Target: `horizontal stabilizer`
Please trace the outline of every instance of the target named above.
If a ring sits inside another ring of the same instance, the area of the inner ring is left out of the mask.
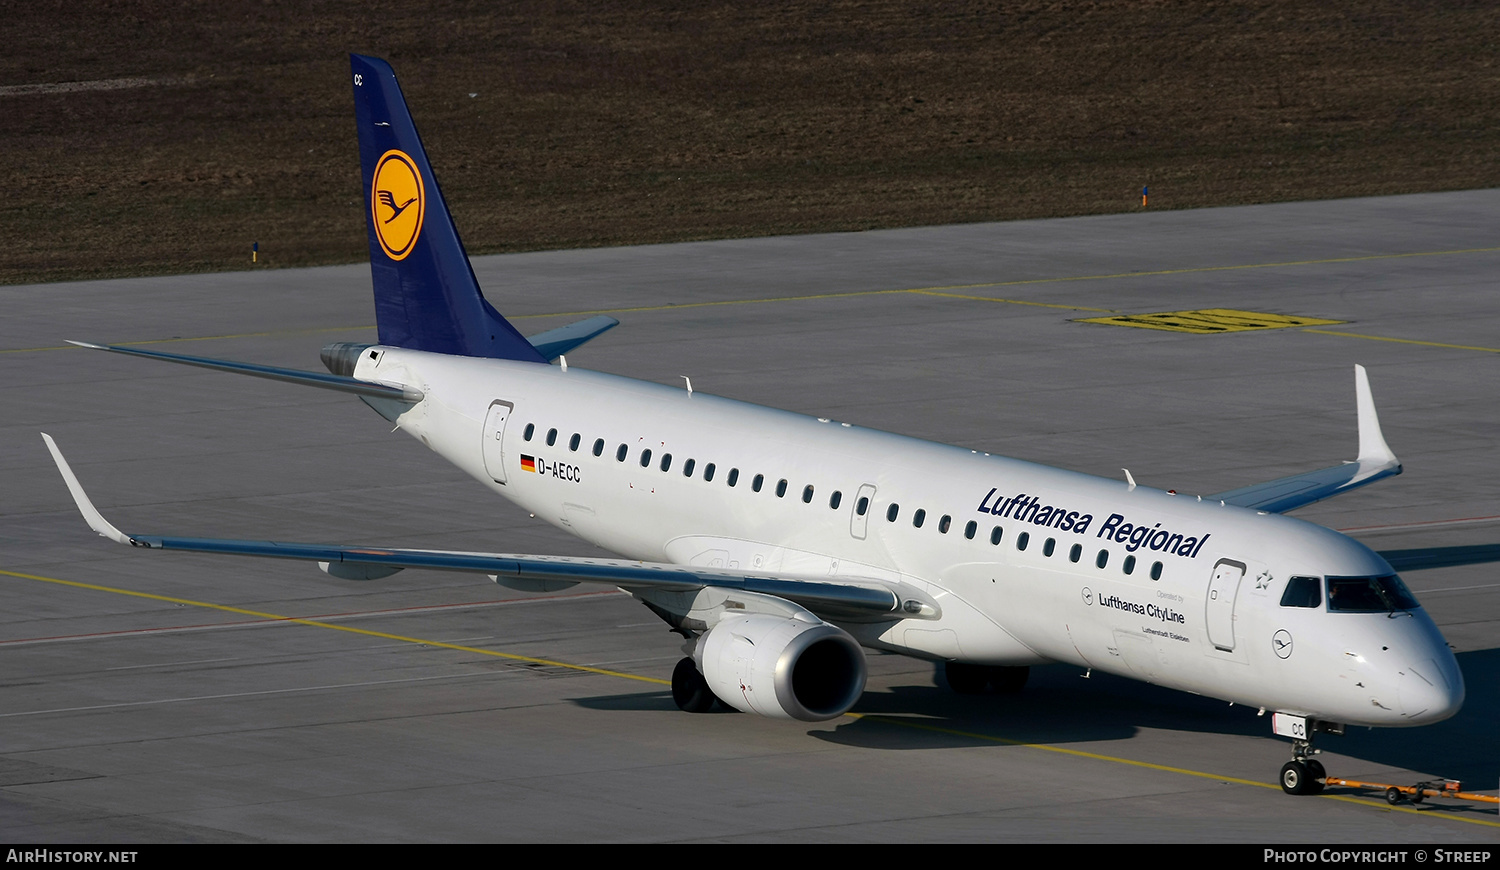
[[[615,318],[600,315],[532,336],[527,339],[540,353],[550,361],[569,352],[619,324]]]
[[[421,402],[424,396],[420,390],[363,381],[339,375],[216,359],[182,355],[118,346],[103,345],[74,341],[68,343],[81,347],[171,362],[345,392],[367,397],[389,399],[412,403]]]
[[[1366,372],[1363,366],[1355,365],[1359,437],[1359,457],[1355,461],[1253,485],[1204,497],[1230,504],[1275,513],[1284,513],[1401,473],[1401,463],[1390,449],[1382,434]]]

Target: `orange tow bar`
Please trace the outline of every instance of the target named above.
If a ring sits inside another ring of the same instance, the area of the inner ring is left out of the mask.
[[[1393,806],[1407,799],[1418,805],[1427,797],[1439,797],[1495,804],[1500,804],[1500,796],[1463,792],[1459,781],[1443,779],[1424,781],[1408,786],[1345,779],[1329,776],[1325,780],[1325,785],[1334,785],[1383,791],[1386,801]]]

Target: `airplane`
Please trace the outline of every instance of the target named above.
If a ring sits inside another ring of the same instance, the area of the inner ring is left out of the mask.
[[[52,438],[42,435],[81,513],[98,534],[130,547],[314,561],[336,579],[380,580],[408,567],[478,573],[514,590],[549,593],[583,583],[611,585],[633,595],[683,638],[684,655],[672,672],[672,698],[684,712],[706,712],[718,704],[773,718],[822,722],[850,712],[865,690],[867,647],[941,663],[950,688],[962,693],[1019,692],[1034,665],[1063,662],[1272,712],[1272,731],[1293,741],[1279,784],[1288,794],[1316,794],[1326,775],[1312,741],[1352,725],[1414,727],[1454,716],[1464,702],[1464,678],[1441,632],[1386,560],[1357,541],[1285,513],[1402,472],[1383,436],[1365,369],[1355,366],[1359,453],[1355,461],[1207,496],[1189,496],[1109,479],[742,402],[569,366],[565,355],[618,323],[597,316],[526,338],[482,295],[390,65],[376,58],[350,55],[379,342],[330,344],[321,351],[325,373],[79,342],[79,346],[353,393],[378,414],[522,509],[622,558],[591,558],[196,538],[121,532],[97,511]]]

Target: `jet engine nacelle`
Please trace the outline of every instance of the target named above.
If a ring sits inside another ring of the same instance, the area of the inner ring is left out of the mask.
[[[760,614],[725,617],[698,640],[692,656],[711,691],[723,702],[739,710],[774,718],[819,721],[837,717],[852,707],[864,690],[867,669],[862,649],[849,634],[831,624],[802,618]]]

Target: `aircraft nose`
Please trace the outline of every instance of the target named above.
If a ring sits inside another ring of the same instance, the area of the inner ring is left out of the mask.
[[[1458,712],[1465,698],[1465,688],[1462,674],[1450,653],[1444,661],[1434,658],[1423,659],[1403,669],[1398,680],[1398,697],[1403,715],[1410,724],[1428,724],[1444,720]]]

